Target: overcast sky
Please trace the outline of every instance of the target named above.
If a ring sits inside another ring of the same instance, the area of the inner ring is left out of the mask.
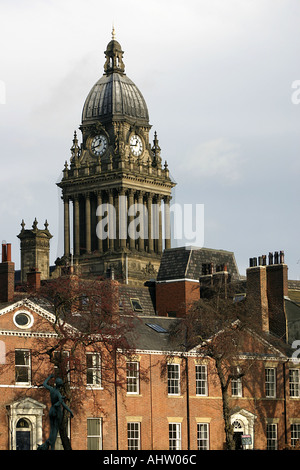
[[[167,160],[171,174],[177,183],[173,201],[179,204],[205,204],[204,247],[234,251],[241,275],[245,273],[249,258],[284,249],[290,279],[300,279],[299,195],[300,171],[300,105],[292,102],[293,84],[300,79],[300,0],[108,0],[0,0],[0,78],[1,164],[0,239],[12,243],[15,266],[20,267],[19,241],[16,237],[23,218],[28,229],[36,216],[41,229],[47,218],[53,238],[51,242],[51,263],[63,254],[62,203],[56,184],[60,179],[65,160],[69,160],[73,134],[80,124],[84,101],[92,86],[103,75],[104,55],[114,22],[117,39],[122,45],[127,76],[138,86],[147,103],[152,126],[151,139],[157,130],[163,160]]]

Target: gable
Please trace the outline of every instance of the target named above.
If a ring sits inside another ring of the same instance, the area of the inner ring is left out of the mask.
[[[287,345],[282,341],[278,338],[269,333],[265,334],[260,334],[255,331],[250,330],[249,328],[246,328],[241,331],[241,335],[243,335],[243,340],[241,344],[241,349],[238,355],[242,358],[253,358],[265,360],[268,359],[273,360],[271,359],[281,360],[286,359],[287,355]],[[200,345],[193,348],[189,353],[198,354]],[[215,339],[222,335],[221,331],[215,335]]]
[[[0,335],[28,336],[29,335],[38,335],[43,333],[51,336],[55,335],[52,325],[55,320],[55,316],[50,312],[36,303],[28,299],[23,299],[23,300],[13,303],[5,307],[0,309]]]

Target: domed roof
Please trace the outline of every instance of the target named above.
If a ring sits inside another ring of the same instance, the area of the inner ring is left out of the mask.
[[[109,120],[114,117],[119,119],[130,118],[148,123],[149,119],[148,111],[146,103],[141,93],[137,87],[126,75],[114,72],[108,75],[104,75],[95,83],[87,97],[83,109],[82,118],[82,122],[94,120],[99,120],[103,122]]]
[[[120,44],[115,39],[115,34],[113,29],[113,38],[109,43],[105,52],[106,61],[104,67],[104,75],[95,83],[87,97],[83,108],[82,119],[82,123],[98,120],[104,123],[113,118],[122,119],[128,119],[134,122],[138,121],[148,125],[149,117],[146,103],[141,93],[137,87],[124,73],[125,67],[123,61],[123,52]]]

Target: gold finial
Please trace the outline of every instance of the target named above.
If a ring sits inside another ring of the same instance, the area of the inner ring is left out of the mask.
[[[115,40],[116,36],[115,32],[115,28],[113,24],[112,33],[112,39]]]

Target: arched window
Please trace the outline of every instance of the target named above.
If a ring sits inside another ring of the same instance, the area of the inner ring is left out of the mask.
[[[16,428],[19,429],[30,428],[30,424],[29,423],[25,418],[22,418],[18,420]]]

